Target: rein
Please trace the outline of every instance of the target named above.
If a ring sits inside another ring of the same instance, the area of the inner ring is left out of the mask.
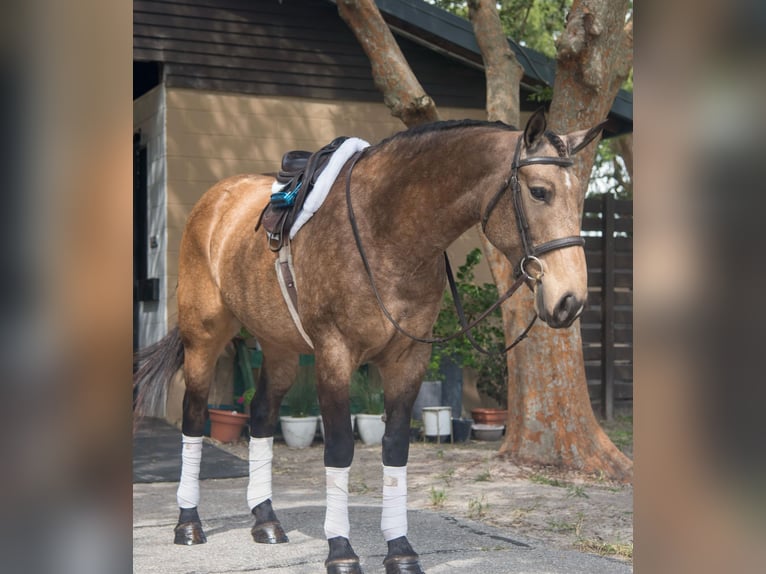
[[[405,330],[391,314],[385,305],[375,282],[370,264],[363,246],[351,200],[350,188],[352,172],[363,152],[358,152],[353,156],[346,177],[345,190],[349,221],[352,228],[354,239],[375,297],[382,312],[395,329],[400,333],[417,342],[432,344],[440,344],[465,335],[476,350],[487,355],[505,354],[526,338],[537,318],[537,313],[518,337],[509,345],[500,352],[489,351],[481,347],[472,336],[471,331],[475,327],[509,298],[528,280],[536,284],[542,281],[543,267],[537,256],[553,250],[571,246],[584,245],[584,239],[578,236],[573,236],[556,239],[534,246],[529,235],[529,226],[521,197],[521,188],[518,176],[518,168],[530,165],[549,164],[567,167],[573,165],[573,161],[568,158],[542,156],[520,159],[522,135],[517,141],[512,163],[510,179],[506,179],[487,205],[482,218],[482,232],[486,228],[489,218],[505,191],[511,188],[518,228],[521,236],[524,253],[515,275],[515,281],[502,296],[470,324],[467,321],[446,251],[444,252],[445,268],[450,289],[461,326],[460,330],[448,336],[435,338],[425,338],[414,335]],[[527,272],[526,265],[531,262],[536,262],[540,271],[535,276]]]

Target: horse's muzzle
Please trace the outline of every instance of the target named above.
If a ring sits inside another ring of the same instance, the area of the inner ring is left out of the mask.
[[[571,293],[566,293],[559,301],[551,313],[545,312],[539,317],[552,328],[565,328],[571,326],[576,319],[581,315],[584,309],[584,303]]]

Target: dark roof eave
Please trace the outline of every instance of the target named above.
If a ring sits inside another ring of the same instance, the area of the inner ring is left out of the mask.
[[[447,52],[453,51],[462,58],[481,64],[481,54],[470,22],[446,11],[422,1],[414,0],[374,0],[386,20],[410,32],[417,30],[427,42],[434,43]],[[534,84],[553,84],[555,73],[555,61],[537,51],[520,46],[509,40],[518,60],[523,67],[527,82]],[[633,94],[622,89],[617,94],[609,115],[621,124],[617,131],[621,133],[632,131],[633,115]]]

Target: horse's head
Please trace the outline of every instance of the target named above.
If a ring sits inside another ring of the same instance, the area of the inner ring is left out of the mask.
[[[587,272],[582,240],[580,236],[581,208],[584,192],[571,167],[571,157],[582,149],[600,133],[603,125],[561,136],[547,130],[545,116],[540,109],[529,120],[515,147],[510,178],[507,184],[486,201],[482,223],[487,237],[516,265],[516,272],[526,275],[528,285],[534,290],[537,315],[553,328],[568,327],[580,315],[587,299]]]

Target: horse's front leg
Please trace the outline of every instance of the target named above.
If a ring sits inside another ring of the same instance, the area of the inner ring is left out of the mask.
[[[247,493],[248,506],[255,519],[251,532],[254,541],[259,543],[274,544],[288,542],[288,538],[272,507],[272,475],[273,439],[281,401],[295,377],[298,364],[297,354],[267,345],[262,344],[264,361],[256,392],[251,402],[249,456],[249,479]]]
[[[384,560],[386,574],[423,574],[419,561],[419,557],[412,547],[407,537],[408,530],[407,513],[407,465],[409,450],[409,432],[412,409],[430,352],[430,346],[417,345],[410,348],[410,352],[400,356],[394,361],[379,366],[385,385],[386,428],[382,445],[383,477],[383,497],[381,519],[381,529],[388,545],[388,553]]]
[[[317,386],[325,437],[324,456],[326,479],[326,515],[324,528],[329,547],[329,554],[325,563],[327,574],[362,574],[359,558],[354,551],[350,543],[350,525],[348,515],[348,489],[349,475],[354,453],[354,440],[351,422],[349,395],[349,383],[353,368],[351,360],[346,354],[341,358],[336,347],[331,351],[317,348],[316,357]]]

